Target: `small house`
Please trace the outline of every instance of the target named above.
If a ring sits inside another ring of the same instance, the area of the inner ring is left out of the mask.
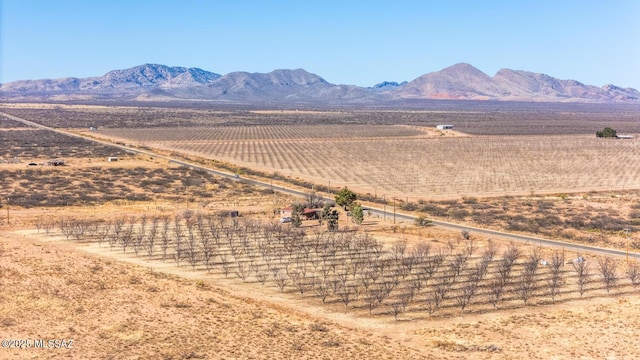
[[[438,125],[435,127],[439,130],[452,130],[454,129],[454,125],[446,124],[444,125]]]
[[[318,209],[304,208],[302,215],[303,219],[306,220],[316,220],[320,219],[321,215],[322,209]]]
[[[46,165],[49,166],[65,166],[65,161],[61,159],[53,159],[55,160],[51,160],[47,161]]]
[[[292,208],[290,207],[286,208],[281,208],[280,211],[280,217],[282,218],[291,217],[292,215]]]
[[[110,162],[115,162],[119,160],[118,157],[108,157],[107,161]]]

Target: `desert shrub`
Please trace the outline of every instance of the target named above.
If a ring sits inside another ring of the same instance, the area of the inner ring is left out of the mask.
[[[473,205],[478,204],[478,199],[474,197],[463,197],[462,202],[468,205]]]
[[[482,202],[477,202],[472,204],[471,203],[471,208],[475,210],[484,210],[493,208],[493,207],[490,203]]]
[[[568,239],[572,239],[576,238],[577,234],[575,230],[571,229],[565,229],[560,232],[560,236],[563,238]]]
[[[313,323],[310,325],[310,329],[311,331],[324,332],[328,332],[329,330],[329,328],[322,324],[317,323]]]
[[[182,178],[181,179],[183,185],[188,187],[191,186],[203,186],[203,182],[202,179],[195,177],[191,176],[187,176]]]
[[[579,215],[575,215],[564,221],[566,226],[571,227],[577,229],[583,229],[587,226],[588,220],[586,216],[581,214]]]
[[[424,227],[428,226],[432,224],[432,221],[427,219],[424,215],[421,215],[416,218],[415,223],[417,226]]]
[[[410,211],[414,211],[418,209],[418,207],[416,203],[410,202],[401,202],[399,203],[399,207],[401,210]]]
[[[474,211],[471,213],[472,221],[473,221],[478,224],[482,225],[486,225],[491,224],[494,222],[494,218],[492,217],[490,213],[486,212],[478,211]]]
[[[457,220],[462,220],[469,216],[470,216],[470,212],[468,210],[464,209],[451,209],[451,210],[447,212],[449,216]]]
[[[447,210],[445,207],[441,207],[437,205],[428,203],[424,205],[419,209],[422,213],[423,212],[427,213],[433,216],[442,217],[446,217],[447,215]]]
[[[213,193],[211,191],[207,191],[199,189],[195,189],[197,190],[193,190],[193,195],[198,197],[205,198],[211,198],[213,197]]]
[[[554,208],[554,203],[550,201],[545,201],[541,200],[536,203],[536,204],[538,211],[540,211],[549,210]]]
[[[506,221],[506,226],[508,230],[521,231],[526,232],[539,233],[543,229],[544,229],[551,224],[547,224],[548,218],[537,218],[531,219],[520,215]]]
[[[616,231],[620,230],[625,226],[621,222],[621,220],[608,215],[598,215],[590,219],[589,225],[591,228],[605,230]]]

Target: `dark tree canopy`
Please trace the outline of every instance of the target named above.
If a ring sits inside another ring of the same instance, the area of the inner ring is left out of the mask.
[[[297,203],[292,205],[292,211],[291,222],[294,227],[300,227],[302,223],[301,215],[304,210],[304,206],[301,204]]]
[[[600,138],[613,138],[617,137],[617,131],[609,127],[605,127],[602,131],[598,131],[596,132],[596,136]]]
[[[325,206],[322,213],[322,219],[326,222],[327,226],[328,231],[336,231],[338,230],[338,226],[339,214],[337,210],[333,209],[328,205],[325,205]]]
[[[361,225],[364,219],[364,210],[362,206],[358,203],[354,203],[352,204],[351,213],[353,222],[359,225]]]
[[[335,196],[336,204],[345,208],[346,209],[351,206],[351,205],[357,198],[356,194],[352,191],[346,187],[343,187]]]

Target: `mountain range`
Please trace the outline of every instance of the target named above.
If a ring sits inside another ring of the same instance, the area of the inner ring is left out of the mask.
[[[155,64],[147,64],[127,69],[111,71],[100,77],[23,80],[0,84],[0,100],[38,101],[43,100],[136,100],[140,101],[157,100],[211,100],[232,103],[301,103],[361,104],[419,99],[486,100],[511,101],[609,103],[640,103],[640,92],[635,89],[606,85],[602,87],[587,85],[574,80],[562,80],[543,74],[517,70],[501,69],[492,77],[468,64],[460,63],[435,72],[428,73],[408,82],[385,81],[370,87],[331,84],[319,76],[301,69],[287,70],[277,70],[267,73],[234,72],[223,75],[196,68],[174,67]]]

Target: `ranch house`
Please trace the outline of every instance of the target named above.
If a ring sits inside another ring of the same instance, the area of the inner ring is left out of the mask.
[[[292,215],[292,208],[288,207],[289,208],[281,208],[280,211],[280,217],[284,218],[285,217],[291,217]]]
[[[300,215],[302,220],[316,220],[320,218],[320,215],[322,211],[322,209],[321,209],[304,208],[301,214]],[[288,218],[292,217],[293,209],[290,207],[286,208],[281,208],[280,211],[280,217],[283,218]]]
[[[316,220],[320,219],[322,211],[322,209],[317,209],[305,208],[303,211],[302,216],[304,220]]]

